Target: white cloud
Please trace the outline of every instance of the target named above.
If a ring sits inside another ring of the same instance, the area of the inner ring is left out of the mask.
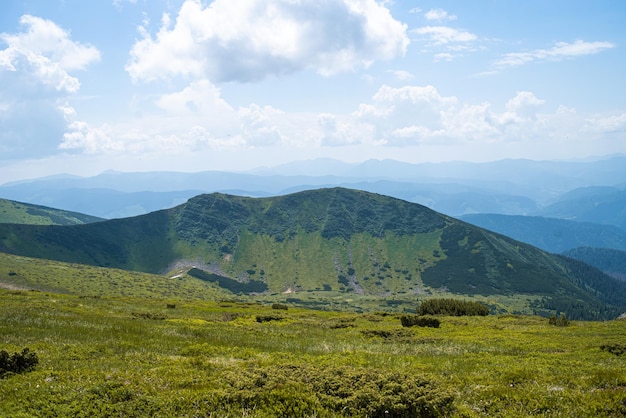
[[[494,65],[499,68],[508,67],[519,66],[536,61],[554,60],[556,61],[580,56],[596,54],[608,49],[616,47],[612,43],[604,41],[592,42],[578,40],[572,43],[562,42],[557,42],[552,48],[546,49],[538,49],[527,52],[517,52],[505,54],[503,57],[496,61]]]
[[[448,12],[442,9],[432,9],[427,12],[424,15],[425,18],[430,21],[452,21],[457,19],[457,16],[448,14]]]
[[[383,85],[372,98],[371,102],[360,104],[358,110],[351,115],[351,120],[342,120],[341,124],[363,133],[359,141],[353,136],[344,142],[344,131],[334,117],[326,115],[324,138],[337,144],[353,144],[364,143],[393,146],[413,146],[422,144],[455,144],[459,145],[470,144],[482,145],[512,143],[523,141],[534,141],[552,134],[559,135],[562,130],[572,129],[578,118],[566,118],[558,112],[551,114],[539,112],[546,102],[531,92],[521,90],[512,98],[503,104],[503,111],[496,111],[492,103],[462,103],[456,96],[443,96],[434,86],[419,86],[411,85],[395,88]]]
[[[233,112],[232,108],[226,101],[221,98],[220,90],[208,80],[204,79],[194,81],[187,87],[181,91],[164,95],[157,100],[157,105],[171,116],[178,116],[191,113],[198,114],[206,118],[215,117],[226,112]]]
[[[515,113],[517,115],[527,118],[534,118],[539,107],[545,103],[545,101],[536,97],[532,92],[522,91],[517,93],[517,95],[506,103],[505,107],[507,111]]]
[[[7,45],[5,49],[0,50],[0,96],[3,100],[3,108],[0,113],[0,159],[50,155],[58,151],[58,147],[68,127],[65,100],[80,89],[80,81],[70,73],[84,69],[100,58],[99,50],[90,45],[84,45],[71,39],[69,32],[60,27],[52,21],[29,15],[23,15],[19,20],[25,31],[13,34],[1,33],[0,40]]]
[[[283,112],[270,106],[262,107],[254,104],[247,107],[239,109],[238,115],[241,122],[242,136],[245,140],[246,144],[250,146],[266,146],[277,145],[285,142],[285,139],[275,119],[283,115]]]
[[[622,133],[626,132],[626,113],[621,113],[607,116],[603,115],[587,118],[585,121],[584,130],[588,132],[593,132],[605,134]]]
[[[0,70],[25,72],[47,87],[51,87],[59,91],[74,93],[79,89],[80,84],[77,78],[71,76],[68,72],[85,68],[90,64],[100,59],[100,54],[97,48],[89,45],[83,45],[70,39],[69,33],[51,21],[29,15],[23,15],[19,22],[26,27],[26,31],[18,34],[0,33],[0,39],[9,46],[5,49],[0,51]]]
[[[406,26],[393,18],[385,5],[373,0],[331,0],[320,2],[312,0],[295,2],[288,0],[215,0],[204,8],[200,0],[186,0],[174,20],[165,14],[160,29],[154,37],[141,27],[142,39],[136,42],[130,52],[131,58],[126,69],[135,81],[149,81],[177,76],[197,78],[208,78],[214,82],[229,81],[252,81],[311,68],[324,76],[368,66],[374,61],[391,59],[404,54],[409,42],[406,33]]]
[[[439,53],[435,54],[434,59],[435,62],[442,61],[451,61],[454,59],[454,55],[448,52],[443,52],[445,53]]]
[[[411,31],[417,34],[428,36],[431,42],[436,45],[444,45],[454,43],[471,42],[477,40],[477,36],[470,32],[445,26],[424,26]]]
[[[392,74],[398,80],[402,81],[406,81],[414,78],[413,74],[407,71],[403,70],[387,70],[387,72]]]

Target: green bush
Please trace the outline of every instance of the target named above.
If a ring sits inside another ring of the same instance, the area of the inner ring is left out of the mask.
[[[273,305],[272,303],[272,309],[281,310],[288,310],[288,306],[283,304],[278,303],[274,303]]]
[[[428,316],[406,315],[400,316],[401,323],[403,327],[410,327],[414,326],[425,327],[439,328],[441,322],[436,318]]]
[[[552,315],[549,319],[549,324],[552,325],[560,327],[564,327],[569,325],[569,319],[568,321],[565,315],[566,314],[562,314],[561,317],[557,318],[556,315]]]
[[[278,315],[257,315],[256,318],[256,322],[261,323],[265,322],[282,320],[284,319],[282,316]]]
[[[4,350],[0,351],[0,379],[11,374],[17,374],[29,371],[35,368],[39,361],[36,353],[32,353],[28,348],[24,348],[20,354],[16,352],[10,355]]]
[[[440,389],[432,382],[422,377],[407,373],[355,368],[353,367],[282,365],[283,366],[259,368],[244,370],[233,370],[225,376],[225,380],[234,390],[226,390],[224,402],[228,404],[238,404],[245,409],[256,409],[262,417],[264,413],[270,416],[311,416],[315,414],[322,416],[387,417],[432,417],[447,416],[452,410],[453,395],[448,391]]]
[[[448,298],[438,298],[436,299],[429,299],[422,302],[417,310],[418,315],[433,315],[456,316],[487,316],[489,313],[489,307],[479,302],[461,300]]]
[[[619,356],[623,355],[626,351],[626,343],[605,343],[600,346],[600,349],[616,355]]]

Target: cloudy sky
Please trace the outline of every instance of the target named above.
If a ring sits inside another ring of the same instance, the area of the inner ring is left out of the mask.
[[[3,0],[0,5],[0,182],[60,173],[92,175],[108,169],[127,171],[165,170],[186,171],[219,170],[239,171],[296,160],[329,157],[351,162],[388,158],[411,162],[463,160],[488,161],[506,158],[569,159],[626,152],[626,2],[606,0],[424,0]]]

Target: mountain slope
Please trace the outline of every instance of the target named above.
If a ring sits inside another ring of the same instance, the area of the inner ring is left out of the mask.
[[[49,207],[30,204],[0,198],[0,223],[34,224],[43,225],[74,225],[90,223],[101,221],[104,219],[97,217],[74,212],[50,208]]]
[[[580,222],[558,219],[533,216],[522,216],[491,214],[473,214],[460,217],[465,221],[478,226],[519,240],[553,253],[559,253],[579,247],[613,248],[620,250],[626,250],[626,231],[615,226],[584,222]]]
[[[507,295],[522,294],[543,298],[535,307],[569,312],[573,317],[602,318],[617,314],[626,309],[626,286],[579,262],[546,253],[534,247],[445,216],[420,205],[380,195],[348,189],[335,188],[309,191],[271,198],[251,198],[220,194],[200,195],[177,207],[132,218],[119,219],[88,225],[60,227],[56,226],[0,225],[0,250],[28,256],[157,273],[185,267],[206,272],[207,276],[237,281],[263,283],[268,292],[332,290],[379,296],[403,293],[420,293],[445,289],[451,293],[477,295]]]
[[[608,248],[598,248],[580,247],[565,252],[564,255],[582,261],[603,271],[610,276],[624,280],[626,280],[626,251],[617,250]]]

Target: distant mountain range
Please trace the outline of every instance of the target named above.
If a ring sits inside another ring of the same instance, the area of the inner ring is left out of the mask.
[[[210,171],[195,173],[165,172],[125,173],[108,171],[93,177],[59,176],[9,183],[0,186],[0,197],[108,218],[131,216],[172,207],[200,193],[219,192],[258,197],[274,196],[323,187],[345,187],[378,193],[421,204],[451,216],[481,213],[546,216],[597,222],[624,227],[623,212],[607,217],[607,211],[617,211],[626,189],[626,156],[615,156],[584,162],[505,160],[482,164],[460,162],[411,164],[389,160],[371,160],[356,165],[327,159],[294,162],[286,165],[243,173]],[[579,188],[584,194],[591,187],[602,187],[605,192],[597,210],[576,201],[577,193],[567,194]]]
[[[545,252],[539,249],[433,211],[421,205],[378,194],[342,188],[327,188],[264,198],[255,198],[216,193],[197,196],[176,207],[139,216],[73,226],[56,226],[0,224],[0,251],[32,257],[155,273],[184,272],[202,280],[213,281],[234,292],[271,293],[319,291],[335,291],[383,297],[395,294],[421,294],[438,290],[463,295],[501,296],[526,295],[538,312],[563,311],[571,318],[597,319],[614,317],[626,310],[626,283],[610,277],[579,261]]]
[[[598,223],[570,221],[563,219],[548,218],[535,216],[524,216],[489,214],[474,214],[460,217],[460,219],[481,227],[530,244],[552,253],[560,253],[580,247],[611,248],[626,251],[626,230],[610,225],[603,225]]]

